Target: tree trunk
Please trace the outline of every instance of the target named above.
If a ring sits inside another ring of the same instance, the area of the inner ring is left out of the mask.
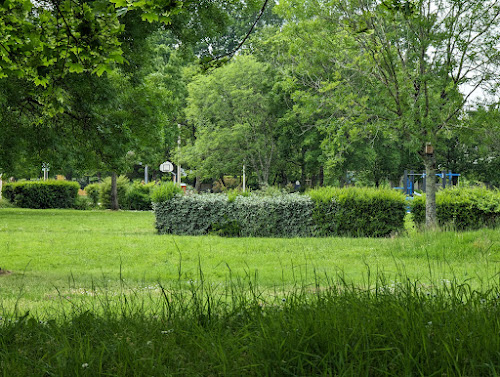
[[[201,185],[202,181],[200,176],[196,176],[195,179],[195,189],[197,193],[200,193],[201,187]]]
[[[435,228],[437,225],[436,196],[436,181],[435,177],[436,165],[436,161],[434,155],[424,155],[423,159],[426,171],[426,228]]]
[[[118,198],[117,187],[117,177],[116,172],[112,172],[111,183],[111,209],[114,210],[118,210],[119,208]]]

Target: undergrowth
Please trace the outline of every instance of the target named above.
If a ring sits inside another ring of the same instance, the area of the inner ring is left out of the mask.
[[[473,289],[469,282],[443,281],[430,285],[402,277],[388,283],[382,273],[368,274],[363,285],[350,284],[340,275],[324,284],[319,278],[312,284],[297,283],[293,288],[260,289],[257,275],[248,275],[244,278],[230,278],[223,284],[213,284],[206,280],[200,268],[197,279],[187,283],[180,280],[167,287],[159,284],[158,290],[148,298],[140,297],[124,289],[119,296],[93,295],[69,308],[63,305],[58,313],[25,313],[5,310],[0,321],[0,371],[5,376],[25,375],[36,376],[62,375],[83,376],[205,375],[382,376],[490,376],[499,374],[500,350],[500,283],[495,280],[483,282],[483,289]]]

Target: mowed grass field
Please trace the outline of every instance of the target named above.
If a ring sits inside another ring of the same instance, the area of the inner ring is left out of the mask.
[[[126,212],[1,209],[0,214],[0,267],[12,273],[0,274],[0,376],[284,376],[496,376],[500,373],[500,303],[499,261],[500,257],[500,230],[490,230],[458,233],[444,231],[422,232],[411,229],[393,238],[373,239],[337,238],[279,239],[160,236],[154,231],[154,215],[148,212]]]
[[[91,294],[96,288],[116,293],[125,290],[141,295],[159,295],[159,285],[167,286],[172,283],[188,285],[204,280],[213,284],[223,284],[230,279],[251,279],[265,290],[271,291],[319,283],[324,286],[340,279],[364,287],[374,284],[374,276],[382,277],[388,285],[409,278],[425,285],[431,285],[454,279],[459,282],[466,282],[474,287],[484,287],[498,281],[496,275],[500,270],[500,230],[487,229],[473,232],[420,232],[410,229],[407,233],[391,238],[370,239],[366,238],[297,238],[290,239],[235,238],[158,235],[154,227],[154,216],[153,212],[0,209],[0,268],[12,273],[0,275],[0,302],[3,308],[36,309],[49,307],[55,302],[73,302]]]

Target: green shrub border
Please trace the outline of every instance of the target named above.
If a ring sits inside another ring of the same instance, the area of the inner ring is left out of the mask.
[[[80,185],[76,182],[51,180],[45,181],[26,181],[4,184],[2,191],[3,196],[11,201],[15,205],[22,208],[47,209],[48,208],[73,208],[76,202]]]
[[[450,226],[455,229],[460,230],[469,230],[478,229],[482,227],[494,227],[500,225],[500,191],[496,190],[489,190],[485,188],[464,188],[456,187],[439,191],[436,195],[436,207],[438,224],[441,226]],[[425,206],[426,200],[425,195],[419,197],[415,197],[412,203],[412,212],[414,222],[418,225],[423,225],[425,222]]]
[[[393,190],[348,188],[346,189],[322,188],[309,191],[306,195],[292,194],[268,197],[255,195],[230,197],[224,194],[216,194],[185,196],[176,196],[169,200],[153,203],[157,229],[160,234],[198,235],[212,233],[227,236],[290,237],[323,236],[349,236],[380,237],[404,230],[404,220],[406,212],[406,203],[403,195]]]

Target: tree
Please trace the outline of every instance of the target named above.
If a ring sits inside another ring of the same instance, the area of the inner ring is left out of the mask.
[[[188,120],[196,125],[196,139],[193,145],[182,153],[188,157],[188,164],[205,177],[217,178],[224,174],[239,174],[244,163],[254,172],[260,185],[269,185],[274,163],[277,158],[277,149],[278,121],[284,109],[280,93],[273,90],[276,75],[268,64],[262,63],[249,56],[241,56],[223,67],[216,69],[207,76],[199,76],[188,86],[189,94],[186,112]]]
[[[494,88],[499,55],[498,44],[500,37],[496,26],[500,15],[500,2],[473,0],[417,0],[409,1],[342,0],[338,1],[282,1],[280,6],[285,14],[299,2],[303,19],[321,33],[322,39],[312,46],[323,50],[309,49],[309,54],[328,54],[328,61],[318,57],[315,69],[324,69],[331,73],[327,80],[318,81],[316,93],[320,93],[322,98],[333,100],[329,102],[336,111],[332,114],[335,119],[328,126],[336,137],[337,148],[342,148],[343,140],[361,132],[375,135],[380,132],[401,140],[405,148],[418,152],[425,166],[428,177],[434,177],[439,143],[451,135],[461,124],[460,120],[466,105],[477,88]],[[426,224],[431,227],[436,224],[435,179],[427,179]],[[312,13],[316,14],[314,18],[308,17]]]

